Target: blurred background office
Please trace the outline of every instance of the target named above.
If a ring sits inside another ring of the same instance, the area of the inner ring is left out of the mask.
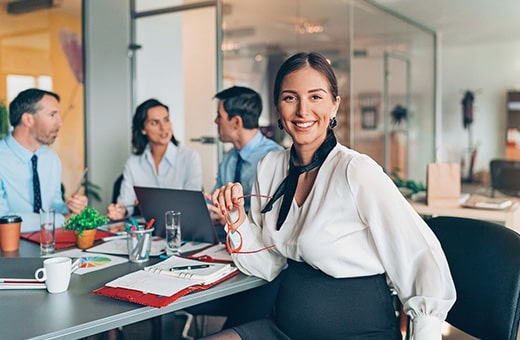
[[[271,103],[271,87],[273,72],[285,57],[299,50],[315,50],[326,53],[338,75],[343,99],[338,119],[338,137],[342,142],[370,155],[389,171],[396,170],[403,177],[424,182],[426,164],[434,159],[436,144],[450,144],[454,160],[469,164],[467,155],[477,149],[473,173],[488,170],[490,159],[506,156],[506,133],[515,110],[507,111],[507,92],[519,89],[520,53],[519,23],[515,16],[520,12],[520,2],[505,0],[495,4],[488,1],[330,0],[255,1],[251,0],[196,1],[90,0],[0,0],[0,100],[7,104],[20,89],[33,86],[50,89],[62,95],[64,127],[54,147],[64,162],[63,181],[66,192],[76,186],[85,165],[89,167],[88,180],[100,186],[100,201],[93,201],[94,206],[103,210],[110,201],[112,185],[129,154],[131,117],[136,104],[152,95],[161,97],[171,109],[175,134],[183,145],[196,149],[203,157],[203,184],[208,190],[213,184],[219,159],[228,146],[218,143],[212,118],[216,111],[213,93],[231,85],[245,85],[260,91],[266,108],[260,122],[265,131],[283,144],[285,136],[275,129],[276,115]],[[472,122],[465,127],[461,102],[467,90],[474,94]]]

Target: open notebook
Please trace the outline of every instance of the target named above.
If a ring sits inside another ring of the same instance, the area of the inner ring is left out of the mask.
[[[171,303],[181,297],[191,292],[206,289],[231,277],[239,273],[237,268],[227,263],[210,263],[174,256],[154,265],[146,267],[141,270],[126,275],[109,282],[104,286],[94,291],[95,294],[102,295],[155,307],[163,307]]]

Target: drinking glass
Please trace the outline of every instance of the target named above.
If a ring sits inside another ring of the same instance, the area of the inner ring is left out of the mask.
[[[51,208],[50,210],[40,212],[40,249],[42,255],[54,253],[55,249],[55,210]]]
[[[182,241],[181,230],[181,212],[177,211],[167,211],[165,214],[165,219],[166,241],[166,253],[168,256],[176,254],[180,254],[181,250]]]

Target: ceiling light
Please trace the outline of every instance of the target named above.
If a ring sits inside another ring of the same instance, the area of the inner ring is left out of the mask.
[[[324,30],[324,26],[320,24],[314,24],[307,22],[303,22],[305,23],[299,23],[295,25],[295,31],[301,34],[306,34],[322,33]]]

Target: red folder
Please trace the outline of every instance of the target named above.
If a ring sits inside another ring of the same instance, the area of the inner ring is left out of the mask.
[[[55,233],[55,249],[57,250],[65,248],[74,246],[76,243],[76,238],[73,231],[67,231],[62,228],[56,228]],[[29,241],[34,242],[40,244],[40,234],[39,230],[34,232],[29,232],[21,233],[20,237]],[[97,240],[109,236],[113,236],[113,234],[109,232],[105,232],[97,230],[95,238]]]
[[[161,308],[170,304],[187,294],[198,291],[207,289],[224,281],[240,273],[236,270],[216,281],[205,285],[196,284],[190,287],[188,287],[170,296],[162,296],[124,288],[118,288],[106,286],[100,288],[93,291],[94,294],[131,302],[152,307]]]

